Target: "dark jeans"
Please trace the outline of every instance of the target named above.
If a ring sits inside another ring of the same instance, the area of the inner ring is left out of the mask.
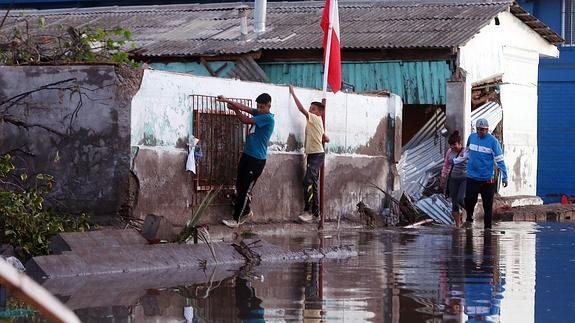
[[[257,180],[263,171],[267,160],[258,159],[245,154],[242,154],[239,162],[236,183],[236,189],[237,193],[234,212],[233,216],[236,221],[239,221],[240,216],[250,213],[250,198],[249,196]]]
[[[464,197],[465,199],[466,181],[466,177],[455,178],[451,177],[448,181],[449,189],[449,193],[452,203],[452,212],[457,213],[461,212],[461,206],[465,205]]]
[[[478,199],[478,195],[481,194],[484,212],[484,228],[492,228],[492,216],[493,200],[495,192],[495,183],[487,181],[478,181],[467,177],[466,184],[466,189],[465,202],[468,222],[473,222],[473,212]]]
[[[315,216],[319,216],[320,211],[319,204],[319,175],[321,167],[324,162],[325,155],[324,153],[308,154],[307,157],[307,164],[306,171],[303,182],[304,190],[304,211],[310,211]]]

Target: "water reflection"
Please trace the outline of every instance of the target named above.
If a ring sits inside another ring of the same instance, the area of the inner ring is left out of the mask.
[[[241,277],[237,277],[234,279],[235,299],[238,312],[238,318],[243,322],[265,322],[264,317],[264,309],[262,306],[262,300],[256,296],[256,292],[250,281]]]
[[[503,292],[504,278],[500,270],[499,264],[498,243],[498,235],[493,235],[489,229],[488,231],[483,232],[483,244],[480,257],[476,258],[469,256],[474,254],[478,248],[474,248],[473,240],[473,235],[468,231],[465,238],[465,255],[464,268],[465,272],[464,289],[464,312],[467,316],[469,321],[479,321],[498,322],[500,314],[500,302]]]
[[[98,289],[89,294],[84,288],[58,286],[58,282],[46,283],[52,291],[60,296],[86,322],[323,322],[327,321],[400,323],[405,322],[535,322],[535,310],[540,302],[535,302],[536,286],[546,286],[546,277],[539,277],[535,286],[536,250],[536,235],[547,235],[548,226],[531,223],[501,223],[491,231],[474,229],[424,228],[419,230],[351,232],[321,239],[316,236],[276,237],[268,240],[288,248],[356,244],[362,253],[359,257],[321,262],[281,263],[263,267],[251,268],[249,274],[237,268],[216,268],[205,273],[172,273],[142,278],[139,283],[121,284],[125,280],[85,283]],[[575,224],[557,224],[550,227],[556,231],[566,229],[567,234],[553,235],[555,243],[573,247]],[[573,297],[554,297],[554,303],[563,303],[561,315],[575,315]],[[556,253],[557,257],[548,263],[548,267],[573,268],[574,256],[560,256]],[[553,276],[554,281],[572,287],[573,279],[567,271],[561,276]],[[547,322],[544,315],[538,315],[537,322]],[[182,283],[173,283],[180,278]]]

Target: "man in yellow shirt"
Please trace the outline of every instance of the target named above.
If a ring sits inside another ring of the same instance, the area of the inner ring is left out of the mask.
[[[325,107],[321,102],[312,102],[308,110],[305,109],[295,94],[293,86],[289,84],[289,91],[294,100],[299,111],[306,117],[307,121],[305,132],[305,142],[304,146],[306,157],[306,164],[307,164],[305,176],[303,181],[304,189],[304,210],[298,217],[300,221],[310,223],[318,220],[320,215],[319,202],[319,173],[325,157],[324,146],[324,142],[330,141],[325,134],[322,119]]]

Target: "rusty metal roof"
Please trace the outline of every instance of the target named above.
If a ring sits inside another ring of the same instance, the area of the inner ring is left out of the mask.
[[[276,2],[268,3],[265,33],[254,39],[251,29],[247,41],[240,40],[240,10],[246,10],[250,26],[253,7],[244,3],[199,4],[155,6],[112,7],[11,11],[4,28],[25,24],[21,12],[34,17],[44,16],[45,20],[45,31],[55,30],[60,26],[83,26],[111,28],[120,27],[131,31],[140,56],[189,56],[248,53],[260,50],[297,50],[321,48],[322,33],[319,23],[324,5],[324,1],[302,1],[298,2]],[[428,48],[448,48],[462,46],[499,13],[508,9],[552,44],[563,42],[562,38],[511,0],[404,0],[344,1],[339,4],[342,49]],[[29,19],[28,23],[36,24],[36,19]]]

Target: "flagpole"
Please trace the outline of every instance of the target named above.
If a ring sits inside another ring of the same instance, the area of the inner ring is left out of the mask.
[[[329,67],[329,63],[331,51],[331,43],[333,27],[333,18],[334,12],[331,0],[330,2],[329,15],[328,35],[325,52],[324,62],[324,66],[323,89],[323,95],[324,101],[326,98],[327,87],[328,81]]]
[[[331,44],[333,29],[333,23],[334,15],[333,4],[330,0],[329,16],[329,20],[327,42],[325,51],[324,64],[323,91],[323,96],[322,103],[324,106],[324,114],[322,119],[324,130],[325,133],[326,126],[325,122],[327,110],[327,86],[328,82],[329,66],[331,50]],[[325,196],[324,192],[325,182],[324,176],[325,172],[325,165],[327,158],[324,157],[324,162],[321,167],[320,174],[320,219],[318,229],[323,231],[325,219],[324,210],[324,200]],[[324,147],[324,154],[326,150],[325,147],[325,143],[322,143]]]

